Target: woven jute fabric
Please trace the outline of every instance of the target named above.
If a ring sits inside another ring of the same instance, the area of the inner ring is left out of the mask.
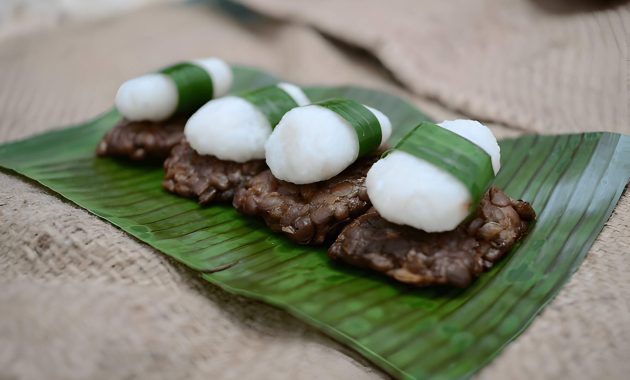
[[[266,14],[311,25],[324,32],[373,52],[403,84],[415,92],[432,97],[449,106],[474,117],[497,122],[527,131],[548,132],[566,132],[603,130],[629,133],[630,129],[629,55],[630,49],[630,5],[617,1],[583,0],[451,0],[447,2],[431,0],[390,0],[385,7],[380,0],[353,1],[349,0],[294,1],[272,0],[238,0]]]
[[[90,214],[26,179],[4,172],[0,176],[0,379],[243,379],[382,378],[386,375],[352,352],[280,310],[227,293],[199,279],[197,275]],[[592,94],[579,86],[565,93],[563,86],[567,70],[577,71],[583,63],[567,64],[594,24],[601,35],[590,37],[591,42],[611,36],[597,21],[602,13],[546,14],[543,22],[567,25],[572,16],[585,20],[582,34],[568,34],[559,46],[540,45],[538,53],[549,79],[538,82],[524,70],[514,77],[494,76],[475,61],[457,66],[457,78],[463,78],[460,86],[442,84],[443,78],[389,63],[381,55],[390,40],[385,30],[375,46],[362,42],[376,29],[406,25],[437,8],[451,9],[450,2],[419,2],[413,14],[398,14],[396,22],[378,22],[362,29],[351,25],[371,18],[353,16],[345,29],[331,19],[347,17],[341,0],[337,16],[330,12],[323,16],[304,4],[304,12],[298,12],[294,2],[255,2],[258,9],[277,17],[273,21],[240,14],[238,21],[231,14],[206,6],[162,6],[114,19],[65,26],[52,30],[0,42],[0,139],[4,142],[89,119],[110,107],[117,86],[125,79],[185,58],[214,55],[274,72],[289,80],[305,84],[356,84],[388,90],[411,99],[436,120],[462,116],[486,118],[499,137],[543,129],[543,124],[521,120],[538,120],[544,92],[546,131],[619,130],[629,125],[619,102],[628,99],[626,91],[591,104]],[[515,342],[479,374],[479,378],[588,378],[625,379],[630,371],[630,259],[630,198],[625,194],[579,270],[559,295]],[[428,53],[441,54],[446,46],[413,37],[404,52],[390,54],[390,60],[428,61]],[[607,45],[611,49],[596,48],[603,58],[591,60],[586,87],[608,81],[607,59],[616,47]],[[487,32],[476,38],[501,38],[513,29],[503,18],[490,18]],[[509,54],[496,54],[496,74],[520,67]],[[309,25],[363,48],[379,57],[384,67],[366,53],[325,37]],[[514,1],[502,10],[517,19],[524,9],[534,13],[534,5],[519,5]],[[456,27],[469,46],[476,28],[474,23]],[[433,22],[432,39],[435,34],[447,35],[452,25]],[[536,37],[545,40],[548,29],[530,33],[527,46],[534,46]],[[598,115],[599,125],[590,127],[583,117],[590,110]],[[484,92],[472,85],[486,72]],[[625,81],[625,71],[618,70],[615,79]],[[555,57],[550,64],[545,57],[551,48]],[[480,6],[498,2],[470,0]],[[516,78],[527,84],[519,93]],[[493,46],[492,40],[482,40],[476,44]],[[420,82],[410,81],[410,77],[425,77]],[[571,127],[562,121],[573,117]],[[280,20],[288,16],[299,23]],[[463,49],[453,42],[449,49]],[[488,114],[493,107],[504,111]],[[399,2],[389,1],[393,9]]]

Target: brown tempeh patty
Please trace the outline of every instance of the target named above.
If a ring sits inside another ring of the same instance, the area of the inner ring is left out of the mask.
[[[334,238],[343,226],[368,209],[370,205],[364,183],[366,174],[373,163],[378,159],[377,155],[360,159],[344,171],[331,179],[311,184],[298,185],[276,179],[269,170],[262,172],[251,180],[247,186],[237,191],[233,203],[234,207],[245,214],[262,217],[271,230],[283,233],[298,244],[321,244],[330,238]]]
[[[172,147],[182,139],[186,118],[180,117],[175,117],[161,122],[151,122],[147,121],[135,122],[123,119],[102,138],[97,148],[97,155],[102,156],[123,157],[138,161],[143,160],[163,160],[168,156]]]
[[[460,287],[466,287],[483,271],[488,269],[498,260],[518,241],[526,235],[529,221],[535,220],[535,212],[527,202],[513,200],[500,190],[492,187],[484,196],[473,218],[451,231],[439,233],[429,233],[409,227],[391,223],[382,218],[373,208],[347,226],[341,233],[328,251],[330,257],[356,266],[369,268],[383,273],[401,282],[421,286],[440,284],[448,284]]]
[[[193,150],[187,142],[183,140],[173,148],[170,155],[164,163],[165,176],[162,184],[165,189],[184,197],[197,198],[200,205],[206,205],[214,201],[220,201],[227,202],[231,201],[237,188],[242,186],[255,175],[267,169],[266,165],[264,160],[256,160],[243,163],[221,160],[213,156],[199,154]]]

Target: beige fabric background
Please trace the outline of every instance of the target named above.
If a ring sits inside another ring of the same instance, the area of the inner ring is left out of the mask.
[[[1,0],[0,5],[0,39],[11,37],[36,31],[47,30],[69,22],[75,22],[79,20],[95,20],[100,18],[122,14],[150,5],[179,2],[179,0],[52,0]]]
[[[596,13],[551,13],[526,0],[498,1],[423,2],[389,1],[377,19],[369,7],[361,17],[349,14],[348,1],[337,1],[334,10],[322,2],[319,9],[304,1],[289,2],[246,0],[280,20],[237,23],[226,14],[206,6],[162,6],[114,19],[65,26],[0,42],[0,141],[8,141],[91,118],[109,107],[118,84],[126,78],[183,58],[211,55],[262,67],[299,83],[337,84],[350,83],[391,90],[410,98],[437,120],[464,115],[488,120],[498,136],[534,131],[628,130],[628,18],[628,7]],[[194,274],[86,212],[19,177],[0,172],[0,379],[202,379],[378,378],[386,376],[353,353],[279,310],[229,294],[199,280]],[[630,199],[626,193],[577,274],[524,334],[478,375],[482,378],[590,378],[625,379],[630,371],[630,259]],[[385,66],[365,54],[323,37],[309,25],[374,53]],[[289,16],[299,23],[280,21]]]
[[[589,130],[630,131],[630,111],[629,72],[630,6],[620,6],[607,11],[580,12],[581,3],[610,3],[610,1],[560,0],[451,0],[446,2],[431,0],[404,0],[388,1],[386,6],[379,0],[362,0],[357,13],[358,2],[350,0],[291,1],[275,0],[238,0],[270,15],[301,21],[327,33],[373,52],[398,79],[416,93],[432,97],[444,104],[480,119],[497,121],[522,130],[544,132],[565,132]],[[553,12],[541,8],[541,3],[548,7],[563,3],[575,6]]]

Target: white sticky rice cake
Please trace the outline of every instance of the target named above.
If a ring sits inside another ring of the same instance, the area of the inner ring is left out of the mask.
[[[193,149],[198,153],[204,155],[212,155],[224,160],[242,162],[265,158],[265,144],[272,132],[272,126],[264,114],[251,103],[239,96],[228,96],[213,100],[207,103],[191,116],[186,124],[185,131],[185,137]],[[281,83],[277,85],[293,98],[299,106],[308,104],[309,100],[300,88],[288,83]]]
[[[317,104],[292,109],[282,119],[276,127],[265,145],[267,164],[276,178],[297,184],[303,184],[312,183],[329,179],[343,171],[357,159],[359,152],[359,144],[356,132],[350,123],[334,112]],[[388,117],[378,110],[366,106],[377,118],[381,127],[382,136],[381,146],[387,141],[391,134],[391,123]]]
[[[429,232],[436,232],[452,230],[464,220],[469,213],[472,199],[469,190],[455,177],[430,163],[405,152],[395,150],[388,155],[375,163],[367,174],[366,185],[369,197],[373,205],[382,217],[393,223],[407,225]],[[471,120],[456,120],[443,122],[438,125],[462,136],[480,147],[490,155],[495,176],[500,168],[500,149],[496,139],[490,130],[479,122]]]
[[[176,85],[167,75],[160,73],[150,73],[129,80],[123,83],[118,90],[115,99],[115,104],[117,108],[126,119],[133,121],[162,121],[173,115],[178,105],[178,94]],[[233,77],[231,69],[227,63],[217,58],[206,58],[193,61],[191,62],[207,71],[213,83],[213,99],[224,95],[229,91]]]

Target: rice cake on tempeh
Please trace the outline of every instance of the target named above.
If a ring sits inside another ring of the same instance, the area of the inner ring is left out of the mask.
[[[123,157],[138,161],[145,160],[163,160],[168,156],[171,149],[175,145],[182,139],[186,118],[180,117],[175,117],[164,121],[157,122],[143,121],[130,121],[124,118],[102,138],[97,148],[97,154],[100,156]]]
[[[436,233],[429,233],[407,226],[391,223],[382,218],[373,208],[347,226],[341,233],[328,251],[330,257],[337,260],[342,260],[350,264],[379,271],[401,282],[419,286],[446,284],[462,287],[468,286],[482,271],[487,270],[508,251],[517,242],[527,234],[528,222],[535,219],[535,212],[527,202],[513,200],[496,187],[492,187],[485,193],[473,217],[459,225],[455,230]]]
[[[165,176],[162,185],[166,190],[188,198],[196,198],[201,205],[206,205],[214,201],[230,202],[236,190],[257,174],[267,169],[264,160],[256,160],[240,163],[232,161],[222,160],[210,155],[201,155],[194,151],[187,141],[183,140],[173,148],[170,155],[164,163]]]
[[[283,233],[298,244],[321,244],[335,236],[343,226],[368,209],[370,205],[364,183],[366,173],[378,157],[370,156],[359,160],[340,174],[328,180],[309,184],[299,185],[276,179],[269,170],[263,172],[252,178],[247,186],[237,191],[233,203],[234,207],[245,214],[262,217],[273,232]]]

